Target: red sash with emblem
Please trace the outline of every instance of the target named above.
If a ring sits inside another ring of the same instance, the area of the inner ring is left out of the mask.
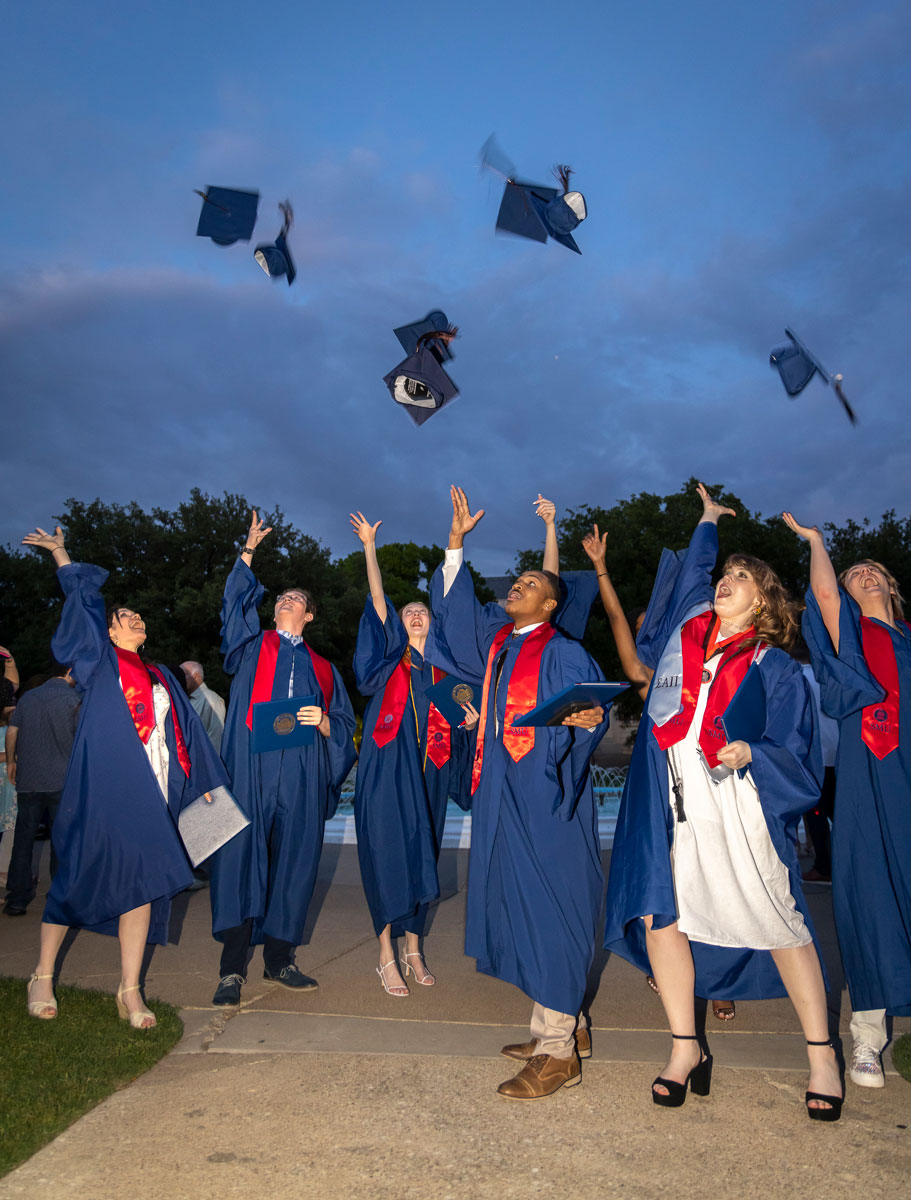
[[[720,621],[717,615],[710,610],[687,621],[682,630],[682,710],[660,725],[652,728],[661,750],[666,750],[681,741],[686,735],[692,722],[703,678],[704,663],[714,655]],[[748,671],[753,656],[746,652],[753,647],[745,647],[743,642],[755,637],[755,630],[751,627],[724,643],[720,661],[711,684],[699,734],[699,744],[710,767],[718,766],[717,751],[728,742],[721,721],[722,716]]]
[[[862,739],[877,759],[882,759],[898,747],[900,703],[899,676],[892,638],[887,628],[863,616],[860,621],[863,655],[870,672],[887,694],[883,699],[863,708],[862,717]]]
[[[503,745],[516,763],[533,748],[535,743],[535,727],[512,727],[513,717],[533,708],[536,704],[542,652],[556,632],[548,622],[525,635],[509,680],[502,731]],[[493,663],[514,629],[514,625],[505,625],[495,636],[489,652],[484,680],[477,737],[477,746],[472,772],[471,795],[475,793],[480,780],[484,753],[484,739],[488,706],[488,699]]]
[[[154,664],[144,662],[137,653],[114,646],[118,661],[121,685],[137,732],[144,745],[148,744],[155,726],[155,719],[152,677],[163,685],[171,702],[171,715],[173,720],[178,761],[186,776],[190,774],[190,759],[170,689],[161,671]]]
[[[246,721],[247,727],[252,730],[252,710],[254,704],[271,700],[272,696],[278,653],[281,640],[278,631],[270,630],[263,633]],[[334,690],[334,682],[331,664],[311,649],[307,643],[302,642],[310,656],[316,678],[323,697],[323,706],[326,711],[331,707]]]
[[[397,737],[411,688],[411,656],[409,647],[387,682],[383,693],[380,710],[377,716],[372,736],[377,747],[384,747]],[[429,710],[427,728],[427,756],[439,770],[449,761],[451,753],[451,735],[449,723],[431,702]],[[435,685],[445,677],[445,672],[431,665],[432,680]]]

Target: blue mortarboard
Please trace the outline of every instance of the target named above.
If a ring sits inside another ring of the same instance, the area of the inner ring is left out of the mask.
[[[254,255],[255,261],[273,281],[285,276],[290,287],[296,276],[296,271],[287,242],[287,235],[293,222],[293,211],[289,202],[278,205],[284,216],[283,225],[274,242],[257,246]]]
[[[417,341],[415,353],[410,355],[385,376],[384,380],[394,400],[405,408],[414,423],[419,426],[458,394],[458,388],[442,367],[442,351],[448,341],[455,336],[457,330],[453,327],[443,331],[433,331],[422,334]]]
[[[831,383],[852,424],[856,424],[856,417],[841,388],[842,376],[831,374],[820,361],[801,341],[790,329],[786,328],[785,333],[789,341],[772,349],[770,353],[770,364],[776,367],[788,395],[792,397],[799,395],[817,372],[825,384]]]
[[[437,332],[448,333],[450,326],[447,316],[440,310],[433,310],[422,319],[411,324],[396,328],[394,332],[406,354],[410,356],[415,354],[421,335]],[[434,339],[434,348],[439,351],[441,360],[451,360],[453,356],[448,343],[448,339]]]
[[[571,234],[587,216],[585,200],[581,193],[569,190],[570,167],[558,165],[554,172],[562,186],[562,191],[552,187],[517,180],[511,163],[491,135],[481,150],[481,163],[507,179],[496,223],[496,229],[543,243],[550,237],[574,252],[582,253]]]
[[[218,245],[229,246],[240,240],[249,241],[256,223],[259,193],[210,186],[206,192],[196,192],[203,200],[196,235],[208,237]]]

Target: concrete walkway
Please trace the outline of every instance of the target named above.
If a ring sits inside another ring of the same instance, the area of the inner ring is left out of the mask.
[[[531,1104],[503,1101],[494,1089],[514,1071],[497,1052],[504,1042],[526,1039],[530,1002],[514,988],[477,974],[463,954],[465,851],[444,851],[440,869],[445,893],[426,936],[426,958],[439,983],[398,1000],[382,993],[374,969],[378,957],[352,846],[326,846],[300,967],[320,980],[320,991],[299,995],[261,980],[261,956],[254,957],[240,1010],[216,1010],[209,1004],[217,978],[218,951],[210,936],[207,892],[183,896],[175,906],[172,930],[179,941],[153,954],[145,991],[181,1007],[186,1033],[178,1047],[151,1072],[113,1096],[0,1183],[0,1196],[104,1200],[108,1197],[334,1197],[686,1196],[801,1195],[906,1197],[911,1169],[911,1086],[891,1073],[882,1092],[849,1087],[845,1115],[836,1126],[810,1122],[803,1111],[806,1054],[788,1001],[740,1004],[733,1026],[707,1019],[716,1068],[709,1099],[689,1098],[683,1110],[660,1110],[650,1102],[649,1083],[666,1059],[668,1040],[662,1008],[639,972],[616,958],[599,957],[592,974],[593,1058],[584,1065],[584,1085]],[[110,940],[81,934],[68,949],[61,980],[112,991],[118,979],[116,947]],[[25,919],[0,918],[0,973],[26,977],[34,965],[41,908],[37,901]],[[849,1015],[832,931],[830,889],[816,886],[809,897],[824,946],[843,1033]],[[911,1028],[909,1020],[895,1022],[896,1035]]]

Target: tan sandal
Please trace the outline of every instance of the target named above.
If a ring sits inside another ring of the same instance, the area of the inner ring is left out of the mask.
[[[407,979],[410,970],[414,975],[415,980],[419,985],[428,986],[433,986],[436,981],[435,977],[427,970],[422,953],[420,951],[408,953],[404,951],[401,957],[401,963],[405,979]],[[424,972],[419,978],[416,968],[408,961],[411,959],[417,959],[422,967]]]
[[[40,1019],[48,1020],[58,1017],[58,1007],[55,999],[39,1001],[32,1001],[30,993],[33,983],[40,980],[53,979],[53,973],[40,975],[36,972],[30,976],[27,985],[27,1008],[30,1016]]]
[[[139,985],[124,987],[121,981],[115,997],[119,1017],[123,1020],[128,1020],[132,1028],[142,1030],[156,1028],[157,1021],[153,1013],[147,1007],[134,1011],[130,1011],[123,1001],[123,996],[129,992],[141,990]],[[144,1024],[148,1018],[150,1023]]]

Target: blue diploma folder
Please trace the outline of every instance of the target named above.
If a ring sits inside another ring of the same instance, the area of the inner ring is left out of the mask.
[[[580,711],[602,705],[606,711],[617,695],[628,688],[629,684],[593,682],[572,685],[539,704],[532,710],[513,719],[513,726],[559,726],[566,717]]]
[[[301,724],[297,719],[297,712],[301,707],[314,705],[318,702],[315,694],[253,704],[252,713],[252,753],[286,749],[313,744],[316,736],[316,726]]]
[[[723,726],[728,742],[741,740],[748,743],[754,743],[760,741],[764,733],[766,724],[766,694],[757,663],[753,663],[749,669],[722,717]]]
[[[430,700],[452,728],[458,728],[464,721],[466,714],[461,705],[465,703],[473,704],[477,710],[480,704],[481,687],[469,683],[452,675],[448,675],[428,689],[426,693]]]

